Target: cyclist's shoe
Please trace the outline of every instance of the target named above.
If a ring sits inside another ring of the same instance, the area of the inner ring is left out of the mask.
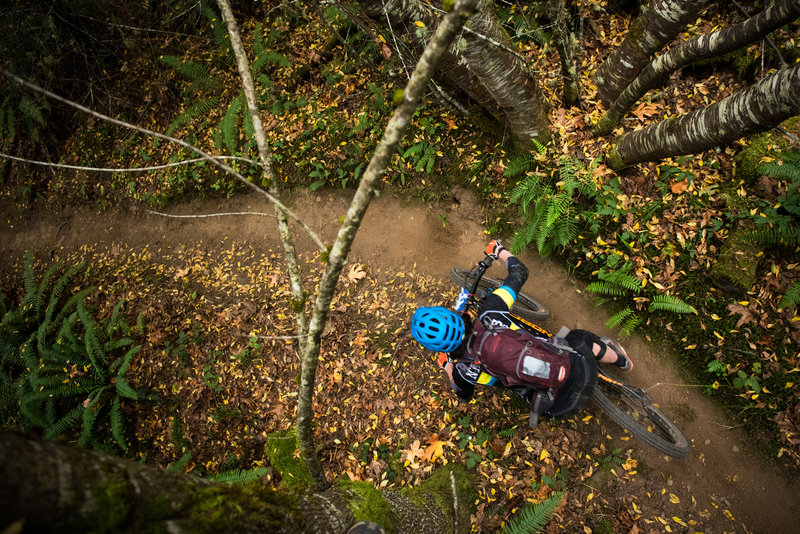
[[[618,360],[614,364],[624,372],[630,372],[633,368],[633,363],[622,346],[617,341],[606,337],[601,339],[604,343],[618,354]]]
[[[373,522],[367,521],[360,521],[351,527],[347,532],[347,534],[386,534],[386,531],[378,524]]]

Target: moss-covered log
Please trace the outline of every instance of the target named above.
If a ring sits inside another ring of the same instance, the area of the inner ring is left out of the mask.
[[[457,466],[439,469],[424,485],[405,491],[378,491],[369,483],[338,483],[322,494],[294,494],[254,484],[239,486],[216,483],[189,475],[169,472],[150,466],[99,454],[72,446],[42,440],[4,431],[0,438],[0,530],[23,520],[25,532],[132,532],[209,533],[213,532],[344,533],[355,521],[369,519],[380,523],[390,532],[470,532],[469,507],[475,500],[474,481],[464,469]],[[458,502],[459,518],[454,517],[454,502]]]

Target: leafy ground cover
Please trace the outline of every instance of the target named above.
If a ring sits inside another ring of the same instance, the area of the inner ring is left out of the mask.
[[[316,398],[321,454],[327,469],[352,480],[370,480],[380,487],[418,484],[439,464],[459,461],[478,474],[480,499],[473,522],[477,531],[494,532],[519,508],[568,488],[566,505],[551,526],[552,531],[594,529],[630,530],[635,524],[676,531],[716,524],[738,524],[724,498],[712,497],[712,505],[695,503],[690,486],[664,477],[629,446],[630,440],[596,411],[583,412],[566,421],[541,424],[535,433],[527,429],[527,409],[503,394],[484,389],[471,404],[457,403],[443,378],[409,336],[405,322],[420,300],[451,302],[456,292],[442,281],[406,271],[372,272],[360,263],[352,263],[334,303],[331,324],[324,337]],[[299,368],[296,340],[279,336],[292,331],[288,288],[279,254],[253,246],[223,242],[218,246],[197,246],[160,250],[89,246],[73,251],[60,249],[55,252],[67,265],[85,260],[87,266],[74,285],[97,284],[89,299],[99,320],[108,317],[121,299],[125,316],[142,316],[143,333],[133,336],[142,347],[126,375],[129,384],[152,400],[125,408],[131,440],[128,457],[206,477],[241,469],[268,468],[262,482],[277,485],[281,480],[262,453],[272,436],[293,426]],[[5,287],[20,287],[19,270],[12,265],[2,276]],[[304,262],[313,282],[321,263],[311,255]]]
[[[573,172],[587,190],[573,194],[578,234],[554,249],[587,284],[618,270],[635,278],[641,289],[623,291],[607,304],[638,319],[637,330],[655,342],[669,342],[682,354],[697,383],[766,439],[767,454],[793,470],[800,464],[798,384],[800,329],[796,306],[779,305],[800,274],[795,248],[731,246],[733,236],[749,228],[780,227],[795,218],[797,181],[757,172],[758,166],[797,146],[791,137],[771,134],[698,155],[641,165],[614,174],[601,163],[609,141],[592,137],[591,128],[600,115],[590,77],[606,53],[606,39],[620,39],[630,21],[604,13],[592,17],[594,27],[581,58],[585,104],[571,109],[559,108],[558,59],[554,49],[527,41],[521,50],[543,74],[556,141],[537,156],[508,153],[464,119],[443,110],[435,100],[424,103],[385,183],[426,199],[448,199],[453,183],[472,189],[488,208],[485,223],[490,232],[509,236],[520,227],[519,205],[508,201],[523,180],[539,174],[551,189],[547,202],[563,191],[564,161],[574,162]],[[90,251],[90,283],[110,292],[98,313],[107,314],[121,297],[148,319],[148,336],[139,361],[131,367],[136,384],[174,402],[150,406],[151,413],[137,416],[137,434],[152,444],[140,452],[147,461],[202,473],[258,464],[266,433],[287,428],[292,406],[291,387],[298,372],[291,339],[262,339],[256,336],[292,332],[292,318],[283,303],[284,281],[277,255],[232,248],[212,253],[198,249],[171,252],[167,258],[152,250]],[[400,303],[371,277],[352,272],[344,293],[358,308],[340,299],[333,315],[320,394],[348,398],[347,413],[322,413],[319,425],[329,430],[328,461],[343,465],[356,478],[371,478],[385,484],[411,483],[436,462],[460,460],[480,470],[483,479],[480,524],[490,527],[519,502],[547,494],[567,472],[571,480],[613,471],[612,478],[642,480],[630,456],[602,442],[587,444],[584,430],[599,421],[576,419],[535,442],[520,436],[508,423],[523,416],[492,396],[482,402],[494,405],[495,417],[476,419],[453,407],[445,390],[433,388],[432,371],[409,365],[414,347],[400,330],[402,317],[423,289],[437,284],[405,273],[381,273],[381,282],[401,287],[408,300]],[[391,111],[394,89],[402,86],[401,70],[393,55],[385,71],[372,62],[356,66],[346,59],[323,25],[304,24],[299,15],[281,11],[259,28],[264,45],[262,99],[276,167],[287,187],[346,188],[355,184]],[[206,39],[186,37],[180,48],[158,45],[163,56],[175,55],[188,68],[165,68],[169,78],[152,80],[135,115],[213,152],[253,157],[252,146],[230,132],[247,128],[231,105],[237,97],[235,72]],[[121,205],[158,206],[191,196],[228,196],[240,190],[236,183],[201,164],[139,174],[57,170],[52,179],[33,173],[16,173],[1,194],[24,202],[39,197],[56,204],[88,201],[104,208]],[[636,108],[629,123],[645,125],[723,98],[740,87],[742,75],[759,75],[756,46],[738,59],[743,71],[724,64],[685,69]],[[166,144],[126,135],[92,120],[64,146],[64,163],[122,168],[159,164],[189,157]],[[420,384],[419,396],[369,397],[370,387],[395,381]],[[669,294],[692,306],[698,313],[648,312],[657,295]],[[369,50],[374,62],[382,49],[363,35],[353,34],[353,43]],[[521,449],[541,457],[535,466],[513,464]],[[152,58],[129,57],[132,76]],[[746,268],[726,269],[727,259],[746,257]],[[588,493],[572,495],[589,514]],[[405,425],[399,435],[386,438],[385,428]],[[255,298],[268,300],[275,309],[255,308]],[[245,21],[242,34],[250,37],[258,26]],[[638,514],[632,505],[612,521]],[[193,108],[213,97],[219,105]],[[335,352],[352,356],[348,361],[333,359]],[[396,304],[383,308],[379,295]],[[784,127],[797,135],[797,122]]]
[[[475,129],[469,119],[456,117],[431,100],[423,104],[385,179],[387,185],[401,186],[427,200],[447,198],[454,183],[474,190],[490,209],[485,223],[490,232],[508,235],[520,229],[520,210],[538,204],[568,210],[554,215],[566,234],[532,242],[543,252],[558,251],[568,266],[591,284],[618,272],[632,283],[603,296],[619,314],[609,326],[620,326],[623,332],[636,329],[678,347],[700,384],[774,444],[768,454],[799,466],[797,353],[800,331],[796,305],[780,306],[783,299],[800,277],[800,264],[792,244],[762,247],[740,240],[742,231],[787,229],[796,224],[797,180],[759,172],[759,166],[797,145],[791,137],[770,134],[702,154],[640,165],[615,174],[601,163],[609,142],[590,133],[602,110],[593,104],[596,90],[590,77],[606,54],[608,36],[622,36],[628,19],[597,11],[581,60],[584,105],[568,109],[559,107],[558,58],[553,48],[522,39],[522,53],[546,76],[543,87],[550,104],[555,142],[536,154],[509,154],[493,139]],[[352,62],[324,26],[305,24],[298,12],[286,9],[261,25],[245,20],[243,33],[253,42],[272,153],[280,181],[290,186],[346,188],[356,183],[392,109],[393,90],[402,85],[402,74],[388,74],[400,66],[390,52],[388,65],[377,63],[382,49],[359,31],[350,37],[351,44],[364,46],[366,62]],[[186,38],[180,57],[167,48],[162,57],[172,68],[167,79],[153,80],[139,114],[147,112],[154,124],[207,150],[254,158],[252,142],[241,140],[239,132],[248,130],[234,88],[238,86],[218,20],[209,13],[209,26],[217,47],[200,38]],[[154,207],[191,195],[232,195],[241,185],[200,163],[167,168],[144,174],[98,174],[87,171],[56,171],[54,179],[38,183],[32,174],[4,192],[8,195],[40,195],[57,202],[92,201],[104,206],[144,202]],[[755,46],[736,57],[738,71],[724,63],[685,69],[663,90],[641,101],[628,122],[644,125],[694,109],[733,93],[747,76],[758,76],[757,64],[744,60],[759,52]],[[190,156],[168,144],[127,136],[90,119],[84,134],[75,136],[65,148],[65,163],[123,168],[181,161]],[[535,177],[544,189],[528,199],[529,205],[510,199]],[[655,300],[666,295],[688,306],[652,310]],[[140,72],[147,57],[129,57],[130,72]],[[566,178],[580,182],[580,190],[565,189]],[[530,27],[533,13],[524,10],[518,14]],[[698,32],[719,22],[720,15],[708,19]],[[254,172],[245,162],[233,163],[244,172]],[[784,128],[797,132],[797,120]],[[514,9],[503,14],[512,21]]]

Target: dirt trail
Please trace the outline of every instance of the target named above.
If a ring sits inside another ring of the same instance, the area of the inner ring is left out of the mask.
[[[693,417],[674,417],[694,446],[689,459],[670,462],[633,442],[627,442],[649,466],[650,486],[638,488],[641,492],[665,490],[678,496],[681,503],[664,512],[665,517],[680,516],[682,511],[710,509],[719,520],[703,526],[705,532],[794,532],[800,513],[800,483],[787,484],[775,467],[764,463],[751,453],[746,436],[695,388],[687,387],[667,354],[636,336],[624,342],[636,365],[630,381],[646,388],[671,416],[690,406]],[[41,257],[60,245],[69,248],[89,243],[136,247],[148,245],[151,252],[201,242],[213,248],[223,241],[240,241],[280,250],[273,219],[255,216],[194,219],[170,219],[145,212],[106,213],[99,215],[85,211],[45,215],[28,212],[18,217],[7,210],[0,225],[0,250],[5,264],[28,248],[34,248]],[[481,257],[482,246],[488,239],[481,225],[481,211],[475,200],[467,193],[455,190],[450,203],[424,205],[384,194],[373,202],[353,246],[350,259],[364,263],[373,272],[415,271],[445,278],[452,265],[467,266]],[[583,287],[554,262],[528,254],[521,255],[532,273],[524,289],[552,310],[546,326],[555,330],[562,324],[611,335],[604,327],[606,315],[593,306]],[[346,213],[349,195],[304,193],[293,201],[296,211],[328,244],[333,241],[340,217]],[[169,211],[174,214],[252,211],[272,212],[260,197],[244,196],[227,201],[209,201],[173,206]],[[311,253],[312,242],[298,232],[298,250]],[[728,509],[736,520],[725,520],[718,507]],[[502,278],[503,268],[496,267],[489,273]],[[663,526],[655,522],[652,527],[662,532]]]

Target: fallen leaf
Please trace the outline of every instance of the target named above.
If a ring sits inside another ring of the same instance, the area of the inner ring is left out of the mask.
[[[737,329],[746,324],[752,323],[755,319],[752,311],[745,307],[740,304],[732,304],[727,305],[727,309],[730,311],[729,315],[733,315],[738,314],[741,316],[735,327]]]
[[[359,264],[352,264],[348,271],[348,278],[351,283],[355,283],[364,278],[366,274],[363,269],[363,265]]]

